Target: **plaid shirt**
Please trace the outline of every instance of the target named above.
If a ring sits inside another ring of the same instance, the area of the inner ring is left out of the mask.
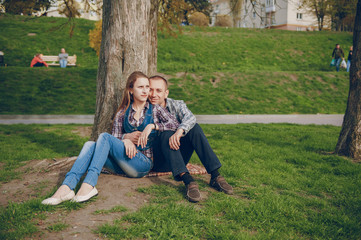
[[[166,102],[166,107],[169,112],[174,116],[175,116],[178,121],[180,124],[178,128],[179,129],[180,128],[184,130],[184,135],[185,135],[195,126],[196,122],[196,118],[193,114],[187,107],[183,100],[175,100],[167,97]]]
[[[158,131],[165,131],[167,130],[176,131],[179,125],[176,118],[172,115],[165,109],[158,105],[153,105],[153,119],[155,124],[157,125]],[[122,109],[116,114],[112,130],[112,135],[117,138],[121,140],[123,139],[125,133],[123,128],[124,118],[125,113],[126,109]],[[132,125],[138,127],[144,120],[146,111],[149,107],[149,103],[147,101],[145,105],[138,122],[134,117],[136,112],[133,107],[130,111],[128,122]],[[153,152],[152,148],[146,149],[148,150],[140,151],[151,160],[153,156]]]

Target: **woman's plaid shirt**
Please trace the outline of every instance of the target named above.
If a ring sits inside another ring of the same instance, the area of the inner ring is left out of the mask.
[[[158,105],[153,105],[153,115],[154,123],[156,124],[159,131],[168,131],[166,130],[176,131],[179,126],[177,119],[165,109]],[[123,128],[125,109],[122,109],[116,114],[113,125],[112,131],[112,135],[118,139],[122,140],[125,133]],[[136,112],[133,107],[130,111],[128,122],[132,125],[138,127],[144,121],[145,113],[149,107],[149,103],[147,102],[144,108],[138,122],[134,117]],[[144,151],[140,151],[151,160],[153,156],[153,152],[152,147]]]

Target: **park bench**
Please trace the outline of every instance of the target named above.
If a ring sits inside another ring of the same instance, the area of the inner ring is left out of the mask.
[[[43,55],[42,57],[43,61],[44,61],[50,66],[60,66],[59,62],[59,58],[60,57],[56,56]],[[67,66],[76,66],[76,59],[77,59],[76,55],[72,55],[74,56],[68,56],[67,62],[68,60]]]

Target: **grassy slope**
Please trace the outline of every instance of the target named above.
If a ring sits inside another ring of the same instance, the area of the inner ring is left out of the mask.
[[[77,65],[81,67],[92,68],[96,68],[98,60],[93,49],[89,47],[89,43],[87,35],[90,30],[94,28],[94,21],[79,19],[75,20],[76,28],[72,38],[70,38],[68,25],[66,25],[68,19],[50,17],[32,18],[28,17],[16,16],[0,15],[0,43],[1,49],[4,53],[8,66],[15,66],[28,67],[33,57],[36,53],[42,53],[45,55],[58,55],[63,46],[70,55],[77,54]],[[28,36],[29,33],[35,33],[35,36]]]
[[[348,33],[322,32],[299,32],[279,30],[256,30],[252,29],[198,28],[192,29],[186,27],[184,34],[175,39],[160,35],[158,49],[158,71],[168,73],[181,72],[185,71],[190,72],[240,72],[253,70],[282,71],[330,71],[329,64],[331,60],[332,51],[336,43],[340,43],[346,53],[350,45],[352,45],[352,34]]]
[[[352,43],[352,35],[348,33],[318,32],[294,32],[274,30],[259,30],[212,28],[185,28],[184,34],[175,39],[159,33],[158,56],[158,71],[167,74],[170,79],[170,98],[183,99],[189,104],[189,108],[196,114],[281,113],[344,113],[348,88],[348,76],[346,72],[336,73],[329,67],[330,55],[335,43],[339,42],[345,48]],[[37,18],[0,16],[0,45],[5,53],[6,61],[10,67],[0,69],[0,84],[5,87],[0,88],[0,114],[93,114],[95,106],[95,85],[97,62],[96,54],[88,45],[88,33],[95,23],[87,20],[76,20],[76,28],[73,39],[69,39],[68,26],[52,32],[48,30],[67,21],[60,18]],[[28,66],[34,53],[41,51],[45,54],[56,54],[63,45],[70,54],[77,53],[79,66],[75,68],[60,69],[56,67],[45,69],[30,69]],[[26,36],[30,32],[36,32],[37,36]]]

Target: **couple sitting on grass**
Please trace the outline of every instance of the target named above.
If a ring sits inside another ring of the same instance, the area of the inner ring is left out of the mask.
[[[189,173],[186,165],[189,161],[194,150],[195,150],[207,171],[211,175],[210,186],[227,194],[233,194],[233,189],[219,173],[218,170],[222,165],[210,146],[201,128],[196,122],[195,117],[183,101],[167,98],[169,92],[167,80],[160,76],[154,76],[149,78],[141,72],[134,72],[128,77],[122,101],[113,121],[112,134],[104,133],[100,134],[97,142],[89,141],[85,143],[78,157],[62,184],[52,197],[42,201],[43,204],[56,205],[67,200],[83,203],[99,193],[95,187],[102,168],[114,173],[127,175],[129,177],[139,178],[148,174],[150,170],[161,172],[171,171],[176,180],[182,180],[186,187],[186,196],[189,201],[194,202],[200,201],[201,197],[198,185]],[[87,171],[86,176],[79,190],[75,196],[74,190],[81,178]]]

